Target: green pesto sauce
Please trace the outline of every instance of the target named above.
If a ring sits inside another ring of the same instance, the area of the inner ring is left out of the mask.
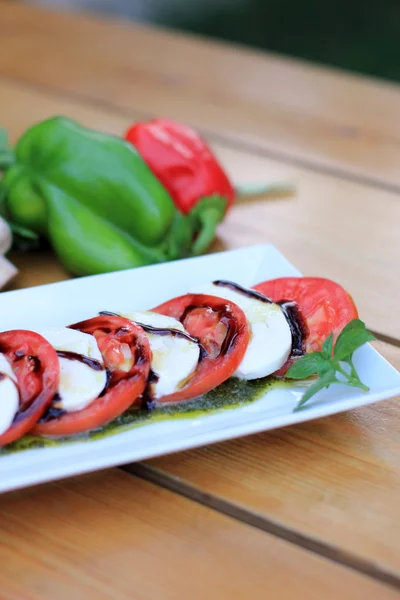
[[[25,450],[57,446],[78,442],[96,440],[141,426],[170,420],[199,418],[203,416],[237,408],[256,401],[272,389],[289,387],[293,387],[293,382],[267,377],[267,378],[248,381],[231,378],[213,390],[195,399],[180,404],[160,406],[152,410],[135,410],[127,411],[113,421],[102,427],[83,434],[61,438],[46,438],[28,435],[4,448],[0,448],[0,455],[8,454]]]

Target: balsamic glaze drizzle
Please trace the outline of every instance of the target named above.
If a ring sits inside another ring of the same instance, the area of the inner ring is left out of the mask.
[[[207,355],[207,351],[197,338],[192,336],[186,332],[178,329],[157,327],[143,323],[139,321],[133,321],[148,334],[164,336],[171,336],[187,340],[198,345],[200,350],[199,355],[199,363]],[[149,410],[154,409],[157,404],[152,395],[151,389],[151,385],[157,383],[159,377],[151,368],[145,390],[142,395],[142,408]],[[99,316],[121,316],[116,313],[109,311],[100,311]],[[142,357],[139,346],[136,347],[136,363],[139,363],[143,357]],[[183,316],[180,320],[183,322]]]
[[[291,356],[300,356],[305,353],[304,342],[308,334],[308,328],[304,318],[301,313],[296,302],[289,300],[282,300],[276,303],[281,306],[282,310],[290,328],[292,336],[292,345]],[[271,299],[257,291],[245,288],[233,282],[222,280],[218,280],[213,282],[215,286],[227,287],[248,297],[253,298],[266,303],[274,303]]]
[[[229,306],[225,304],[221,304],[218,308],[205,305],[190,305],[186,307],[180,318],[180,320],[183,324],[187,316],[192,310],[201,309],[211,310],[220,315],[220,320],[227,328],[227,332],[220,349],[219,356],[228,354],[235,344],[238,333],[235,328],[232,327],[232,323],[233,319],[229,309]],[[200,344],[200,354],[199,361],[206,357],[208,354],[207,350]]]
[[[305,320],[300,311],[296,302],[289,300],[282,300],[276,303],[280,306],[289,326],[292,336],[292,341],[291,356],[296,357],[303,355],[305,351],[305,340],[308,334],[308,328]],[[220,321],[226,325],[227,329],[226,335],[220,349],[219,356],[228,354],[235,343],[238,333],[232,326],[232,319],[227,309],[226,305],[222,305],[216,312],[221,314]],[[187,339],[198,344],[200,349],[199,362],[205,358],[208,354],[206,350],[199,340],[180,330],[163,328],[158,328],[138,322],[137,323],[145,332],[157,335],[172,335]],[[273,304],[274,302],[269,298],[256,290],[248,289],[234,282],[223,280],[216,280],[212,283],[219,287],[226,287],[243,295],[260,301],[264,303]],[[158,376],[154,371],[150,370],[147,386],[143,395],[143,407],[149,410],[153,409],[156,403],[151,395],[150,384],[158,382]],[[204,305],[189,305],[185,309],[180,318],[180,322],[184,323],[185,319],[190,312],[195,309],[210,309],[211,307]],[[120,316],[115,313],[107,311],[102,311],[98,314],[105,316]]]
[[[217,280],[213,282],[213,284],[220,287],[226,287],[243,295],[251,298],[256,299],[262,302],[270,304],[274,302],[269,298],[257,291],[243,287],[240,285],[234,282],[223,280]]]
[[[187,333],[183,331],[177,329],[171,328],[165,328],[155,327],[150,325],[144,324],[138,321],[134,321],[137,325],[141,327],[145,331],[151,334],[165,336],[170,335],[176,337],[180,337],[192,342],[199,344],[199,340],[196,338],[191,336]],[[109,311],[101,311],[98,315],[105,316],[121,316],[117,314]]]
[[[105,368],[99,360],[91,358],[81,354],[69,351],[57,351],[57,355],[61,358],[72,360],[76,360],[84,364],[97,371],[101,371]]]
[[[305,320],[299,309],[298,305],[295,301],[287,300],[282,300],[277,303],[281,306],[283,312],[290,328],[292,336],[292,343],[291,356],[296,357],[304,355],[305,351],[305,340],[308,334],[308,328]]]
[[[105,369],[106,373],[106,382],[104,387],[102,391],[99,395],[99,397],[100,397],[104,396],[110,386],[112,378],[112,373],[109,369]]]
[[[174,337],[179,337],[185,339],[194,343],[199,344],[198,338],[193,337],[189,334],[183,331],[177,329],[171,328],[161,328],[155,327],[141,323],[142,322],[135,321],[135,323],[148,333],[156,335],[165,336],[170,335]]]
[[[53,398],[52,403],[41,418],[40,417],[39,422],[47,422],[58,418],[68,413],[63,409],[56,405],[62,402],[61,396],[57,392]]]
[[[145,389],[142,395],[142,402],[143,400],[142,408],[146,409],[150,411],[154,409],[157,403],[155,399],[152,397],[151,388],[150,389],[151,384],[157,383],[160,377],[150,368],[147,384]]]
[[[52,399],[52,403],[45,413],[38,422],[47,422],[59,418],[68,412],[62,408],[62,399],[59,393],[57,392]],[[104,387],[102,391],[98,397],[104,396],[110,384],[112,376],[111,372],[107,369],[105,369],[106,373],[106,382]],[[99,361],[95,361],[95,359],[91,359],[82,355],[78,355],[87,360],[96,362],[100,365],[101,369],[93,367],[96,370],[104,370],[104,368]],[[57,351],[57,354],[61,357],[73,360],[76,358],[72,356],[61,356],[61,351]],[[85,360],[81,360],[84,364],[88,364]],[[72,351],[69,355],[73,355]]]
[[[155,327],[150,325],[144,324],[138,321],[133,321],[147,333],[155,335],[166,336],[170,335],[174,337],[178,337],[189,341],[195,343],[199,346],[200,350],[199,361],[207,354],[204,348],[201,344],[198,338],[194,337],[187,333],[187,332],[172,328],[165,328]],[[99,314],[102,316],[121,316],[109,311],[101,311]]]

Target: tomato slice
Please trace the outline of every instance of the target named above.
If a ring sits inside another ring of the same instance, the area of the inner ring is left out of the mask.
[[[328,279],[307,277],[290,277],[266,281],[255,286],[253,288],[276,302],[284,300],[291,300],[296,302],[301,313],[305,320],[308,327],[308,335],[305,341],[305,352],[320,351],[325,340],[332,331],[335,340],[346,324],[359,316],[352,297],[338,284]]]
[[[250,334],[245,314],[237,305],[232,302],[212,296],[197,294],[189,294],[173,299],[153,309],[153,311],[175,318],[180,321],[191,336],[198,339],[202,347],[201,355],[198,366],[194,374],[182,389],[173,393],[158,399],[157,402],[163,403],[184,401],[201,395],[216,387],[233,375],[242,360],[248,345]]]
[[[0,447],[8,444],[20,438],[32,429],[32,428],[42,416],[50,405],[58,387],[59,379],[59,362],[55,349],[40,335],[31,331],[21,330],[10,330],[0,334],[0,352],[6,356],[16,376],[19,390],[20,402],[19,409],[12,424],[7,431],[0,435]]]
[[[70,326],[71,328],[93,335],[96,339],[106,367],[109,373],[109,381],[105,392],[82,410],[53,415],[51,411],[41,420],[33,430],[33,434],[62,436],[84,432],[101,426],[117,417],[138,401],[146,386],[150,368],[151,352],[147,337],[143,329],[127,319],[117,316],[98,316]]]

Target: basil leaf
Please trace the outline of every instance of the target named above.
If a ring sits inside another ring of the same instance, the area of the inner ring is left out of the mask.
[[[322,354],[328,359],[332,358],[333,338],[333,332],[331,332],[327,339],[325,341],[322,347]]]
[[[334,356],[332,356],[333,338],[333,331],[325,341],[320,352],[315,352],[306,355],[293,364],[285,376],[292,379],[304,379],[316,373],[320,376],[315,382],[305,393],[294,411],[300,410],[306,402],[318,392],[334,383],[346,384],[360,389],[366,392],[369,388],[361,382],[352,362],[352,355],[354,351],[365,343],[376,338],[367,330],[364,323],[360,319],[355,319],[346,325],[338,337],[334,349]],[[347,372],[339,362],[346,362],[350,368]],[[336,373],[341,373],[341,380],[337,379]]]
[[[304,379],[309,377],[330,367],[330,363],[318,351],[305,355],[293,363],[286,374],[286,377],[292,379]]]
[[[321,390],[328,387],[334,383],[339,383],[335,376],[335,369],[331,368],[323,375],[307,390],[298,404],[294,411],[295,412],[301,409],[308,400]]]
[[[338,340],[344,335],[348,333],[350,331],[352,331],[356,329],[365,329],[365,323],[361,320],[357,318],[355,318],[346,325],[341,332],[338,337]]]
[[[354,319],[343,329],[337,340],[335,345],[334,356],[335,360],[339,361],[343,361],[351,357],[354,351],[369,341],[373,341],[375,338],[366,328],[364,323],[358,319]]]

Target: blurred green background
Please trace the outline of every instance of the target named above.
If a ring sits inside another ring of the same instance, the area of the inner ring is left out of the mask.
[[[100,0],[30,0],[44,4],[69,6],[75,9],[93,10],[118,16],[172,27],[302,58],[315,62],[392,80],[400,81],[400,0],[327,0]]]
[[[261,48],[296,56],[309,60],[371,75],[400,81],[400,0],[363,1],[355,0],[337,0],[332,2],[320,0],[247,0],[244,7],[240,5],[216,6],[210,8],[209,12],[195,18],[172,13],[168,20],[176,26],[195,32],[214,36]]]

